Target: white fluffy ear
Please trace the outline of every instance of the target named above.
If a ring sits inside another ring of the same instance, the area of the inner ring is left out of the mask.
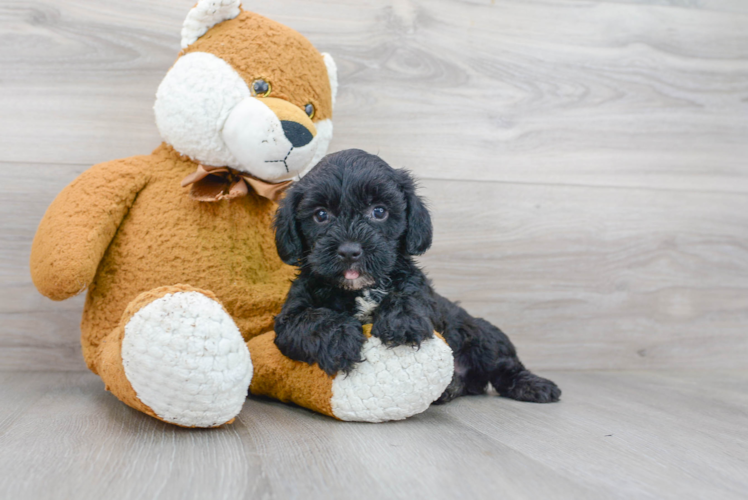
[[[335,61],[329,53],[322,53],[323,59],[326,66],[327,71],[330,82],[332,102],[334,109],[338,88],[337,67]]]
[[[241,11],[241,0],[199,0],[197,4],[189,12],[183,24],[181,35],[181,45],[182,49],[186,48],[207,32],[210,28],[224,21],[235,18]]]

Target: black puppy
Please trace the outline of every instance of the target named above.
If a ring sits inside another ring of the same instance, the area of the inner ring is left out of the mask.
[[[455,372],[452,382],[437,402],[445,402],[462,395],[484,393],[489,381],[500,395],[523,401],[551,402],[559,400],[561,391],[555,384],[528,371],[518,359],[514,346],[503,332],[483,319],[473,318],[462,308],[437,294],[424,274],[413,261],[412,256],[424,253],[432,243],[432,226],[429,213],[416,191],[414,181],[406,170],[394,170],[378,157],[359,150],[347,150],[326,156],[317,166],[289,190],[276,215],[275,224],[277,249],[283,261],[299,267],[300,273],[293,283],[282,311],[275,319],[276,344],[282,353],[291,359],[318,364],[327,374],[350,371],[361,360],[360,353],[365,337],[362,332],[362,323],[373,323],[372,334],[389,346],[418,345],[438,330],[454,352]]]

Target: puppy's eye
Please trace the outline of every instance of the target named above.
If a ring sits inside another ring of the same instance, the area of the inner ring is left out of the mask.
[[[264,97],[268,96],[271,92],[272,88],[268,82],[263,79],[257,79],[252,84],[252,93],[257,97]]]
[[[382,207],[374,207],[371,214],[374,219],[379,220],[383,220],[387,218],[388,214],[386,208]]]
[[[313,118],[315,113],[315,107],[310,103],[305,105],[304,109],[309,118]]]
[[[318,223],[324,223],[328,221],[329,217],[329,215],[327,211],[323,209],[318,209],[314,214],[313,216],[314,220]]]

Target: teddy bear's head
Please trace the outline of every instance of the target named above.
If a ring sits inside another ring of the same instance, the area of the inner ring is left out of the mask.
[[[332,114],[337,86],[336,66],[331,56],[318,52],[309,41],[296,31],[261,16],[241,9],[240,0],[200,0],[187,16],[182,31],[182,52],[160,85],[154,107],[156,122],[162,138],[179,152],[204,165],[229,167],[269,182],[276,182],[300,177],[325,155],[332,136]]]

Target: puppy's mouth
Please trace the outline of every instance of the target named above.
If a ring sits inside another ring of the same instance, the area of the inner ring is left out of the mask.
[[[340,283],[342,288],[349,290],[360,290],[364,288],[372,286],[374,284],[374,280],[368,276],[364,276],[357,270],[353,269],[349,269],[343,272],[343,278]]]
[[[354,280],[359,279],[360,275],[359,271],[351,269],[346,271],[345,270],[344,276],[346,280]]]

